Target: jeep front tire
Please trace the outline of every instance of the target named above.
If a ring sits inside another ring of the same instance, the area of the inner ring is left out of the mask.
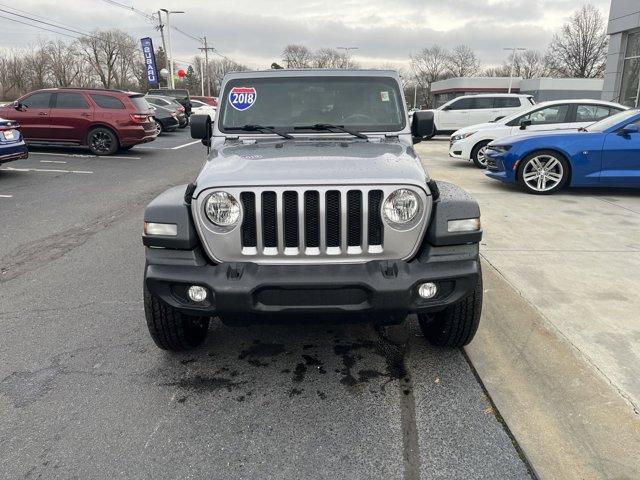
[[[210,321],[210,317],[187,316],[153,296],[144,284],[144,304],[146,321],[151,337],[159,348],[166,350],[178,352],[192,349],[202,344],[206,338]]]
[[[453,348],[460,348],[471,342],[478,328],[482,307],[483,291],[482,274],[480,269],[478,279],[475,289],[468,295],[457,303],[450,306],[442,311],[431,314],[419,314],[418,319],[420,327],[424,336],[432,345]]]

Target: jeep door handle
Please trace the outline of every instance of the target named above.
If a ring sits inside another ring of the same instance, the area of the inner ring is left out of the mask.
[[[38,115],[41,116],[45,116],[49,114],[46,112],[39,112]]]
[[[90,114],[84,113],[82,113],[81,116],[84,117],[90,117]]]

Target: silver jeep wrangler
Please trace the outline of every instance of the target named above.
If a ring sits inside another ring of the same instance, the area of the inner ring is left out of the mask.
[[[144,299],[146,318],[151,336],[160,348],[177,351],[195,347],[204,342],[212,316],[229,325],[291,321],[362,321],[380,324],[400,323],[411,313],[416,313],[425,336],[434,345],[459,347],[471,341],[478,327],[482,303],[482,280],[479,257],[480,215],[478,204],[456,185],[429,179],[412,145],[433,134],[433,120],[431,112],[416,112],[410,127],[403,92],[395,71],[309,70],[276,70],[227,74],[223,82],[216,121],[213,125],[207,116],[192,116],[191,133],[211,150],[202,170],[191,184],[170,188],[146,207],[143,241],[146,252]]]

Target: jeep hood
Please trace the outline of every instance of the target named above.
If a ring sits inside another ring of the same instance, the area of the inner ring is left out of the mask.
[[[201,191],[212,187],[314,185],[378,184],[413,184],[423,189],[428,178],[413,148],[397,141],[335,140],[298,140],[280,141],[266,140],[248,144],[238,143],[225,145],[213,151],[197,177],[194,197],[198,196]]]

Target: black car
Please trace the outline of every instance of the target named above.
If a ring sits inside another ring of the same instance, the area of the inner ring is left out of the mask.
[[[151,89],[146,93],[149,95],[158,95],[170,97],[176,100],[185,108],[185,112],[188,118],[191,114],[192,108],[189,91],[185,89]]]
[[[185,113],[185,109],[178,101],[171,97],[160,95],[146,95],[145,98],[150,105],[154,106],[160,106],[171,110],[175,109],[177,114],[177,118],[179,122],[179,128],[185,128],[189,123],[189,119]]]
[[[159,106],[153,106],[155,111],[154,116],[155,121],[158,134],[159,135],[164,132],[171,132],[177,130],[179,127],[179,121],[177,117],[177,113],[175,110]]]

